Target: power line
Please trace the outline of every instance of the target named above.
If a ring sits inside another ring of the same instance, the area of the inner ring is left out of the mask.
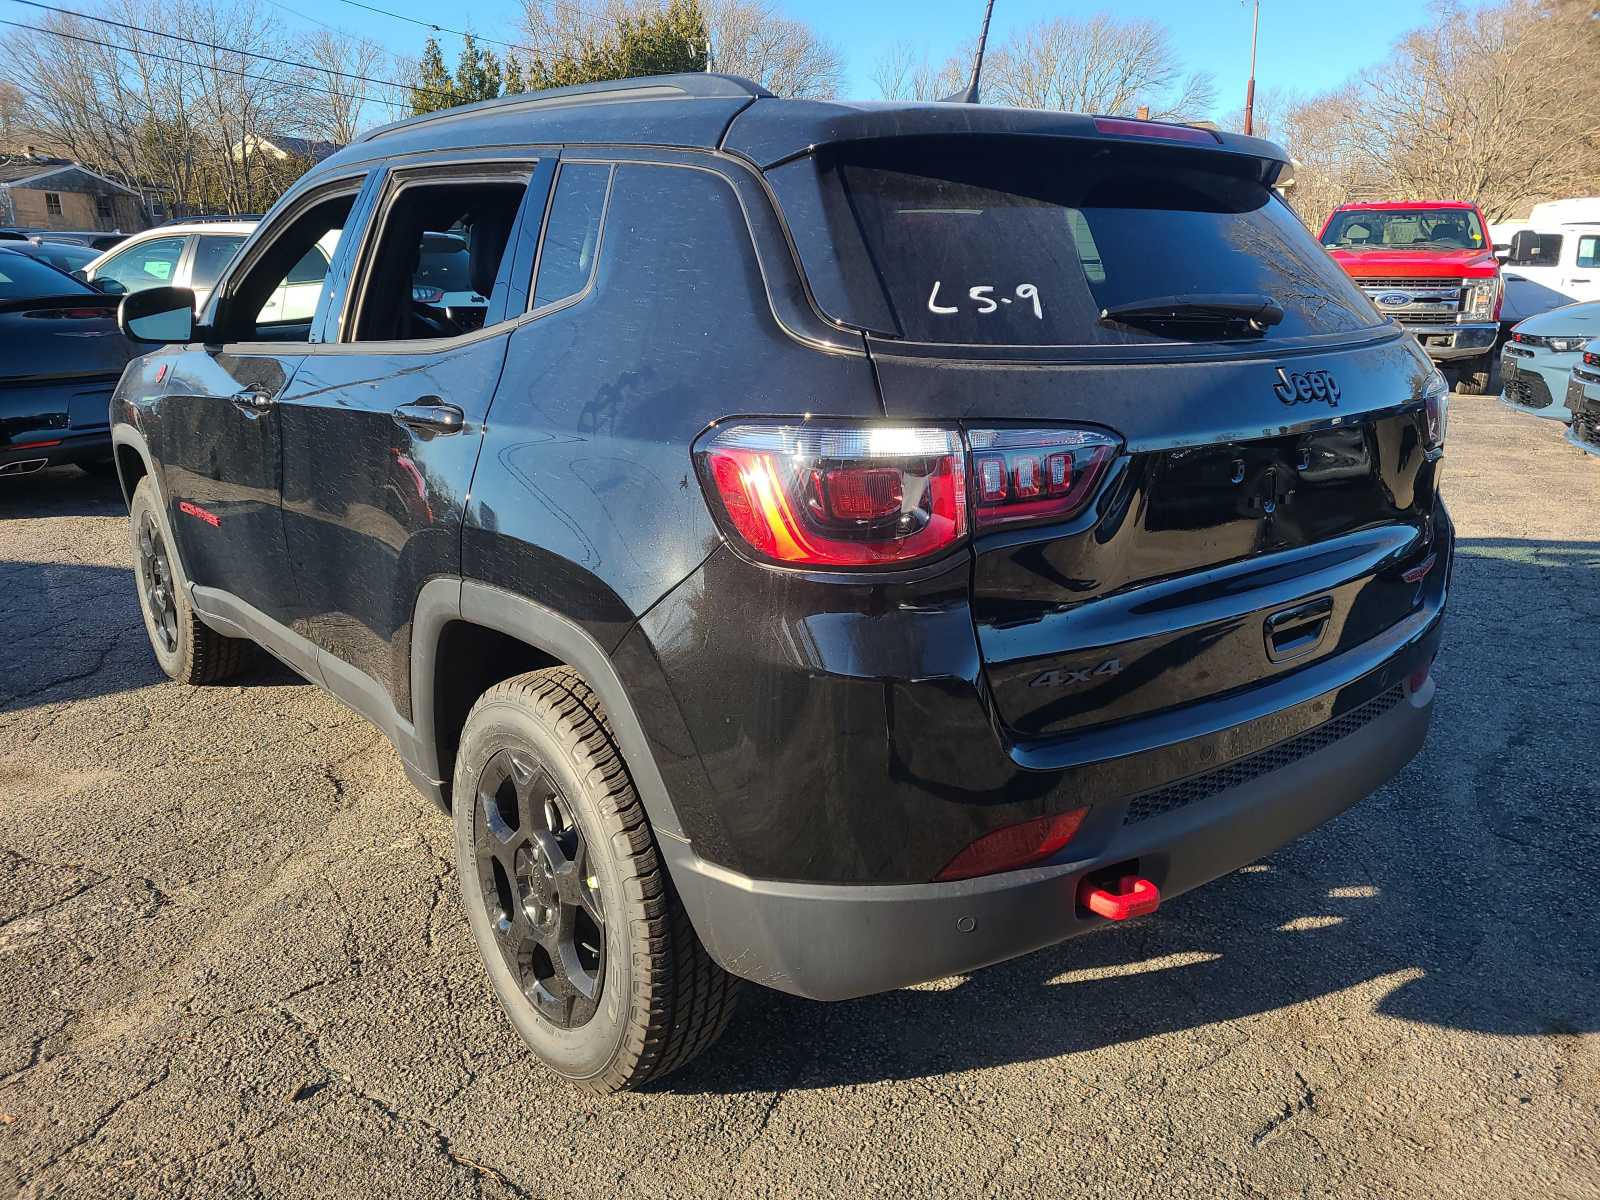
[[[416,25],[434,32],[449,34],[465,38],[469,37],[476,41],[487,42],[509,49],[532,53],[529,48],[497,39],[447,27],[364,3],[359,0],[341,0],[341,2],[356,8]]]
[[[301,12],[277,0],[266,0],[269,4],[300,19],[360,43],[386,56],[392,56],[393,52],[387,47],[364,37],[351,33],[347,30]]]
[[[215,65],[207,65],[150,50],[133,51],[128,46],[108,42],[38,26],[0,19],[2,25],[127,53],[137,53],[143,56],[203,70],[211,71],[283,86],[340,99],[348,99],[347,94],[305,83],[248,72],[243,70]],[[397,102],[371,97],[371,102],[385,105],[398,111],[404,111],[408,106]]]
[[[43,3],[38,0],[12,0],[12,2],[64,15],[218,51],[381,86],[390,87],[446,98],[444,93],[416,85],[371,77],[295,60],[244,50],[200,39],[165,32]],[[139,52],[128,47],[130,53]],[[341,95],[330,91],[329,95]]]
[[[465,38],[471,38],[476,42],[484,42],[528,54],[536,53],[531,47],[445,26],[367,3],[362,0],[340,0],[340,2],[362,10],[421,27],[430,31]],[[551,0],[543,0],[548,7],[575,15],[587,20],[620,28],[621,24],[618,19]]]

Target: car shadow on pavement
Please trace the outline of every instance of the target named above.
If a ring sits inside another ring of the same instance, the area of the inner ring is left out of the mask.
[[[967,976],[839,1004],[820,1004],[749,986],[727,1036],[703,1058],[655,1086],[688,1094],[805,1089],[913,1078],[1067,1056],[1126,1045],[1137,1070],[1141,1040],[1183,1031],[1188,1045],[1176,1061],[1206,1062],[1259,1036],[1287,1053],[1339,1024],[1344,1036],[1381,1044],[1403,1036],[1407,1024],[1487,1034],[1559,1037],[1600,1030],[1600,993],[1590,975],[1600,956],[1600,924],[1592,916],[1600,885],[1600,789],[1592,769],[1593,729],[1600,724],[1600,543],[1492,539],[1459,543],[1455,593],[1438,668],[1440,693],[1427,746],[1395,780],[1339,818],[1249,867],[1165,904],[1157,915],[1125,927],[1116,926]]]
[[[115,473],[104,474],[83,471],[73,465],[48,469],[26,476],[0,478],[0,521],[18,518],[64,518],[90,516],[120,516],[126,514],[127,508]]]
[[[0,666],[0,715],[15,714],[38,706],[96,698],[167,682],[154,657],[145,631],[131,568],[96,564],[0,560]],[[228,682],[232,685],[254,687],[305,683],[302,679],[263,652],[248,673]]]

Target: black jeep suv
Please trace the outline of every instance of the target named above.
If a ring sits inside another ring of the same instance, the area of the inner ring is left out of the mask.
[[[736,78],[693,74],[507,98],[384,127],[311,170],[265,218],[196,317],[182,289],[150,289],[122,301],[129,336],[170,345],[130,364],[113,403],[114,440],[132,519],[138,588],[157,659],[179,681],[223,680],[254,642],[365,714],[392,739],[414,784],[453,814],[463,900],[496,992],[519,1033],[555,1071],[594,1091],[637,1085],[682,1064],[718,1036],[741,978],[816,999],[844,999],[977,968],[1130,916],[1258,857],[1337,813],[1394,775],[1424,740],[1453,533],[1438,493],[1446,388],[1414,340],[1380,316],[1271,189],[1285,156],[1268,142],[1170,124],[977,106],[787,102]],[[479,307],[455,307],[412,281],[426,237],[463,238]],[[333,251],[313,317],[274,321],[289,272],[318,244]]]

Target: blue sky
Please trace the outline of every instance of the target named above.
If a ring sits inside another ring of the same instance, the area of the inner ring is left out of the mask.
[[[1259,90],[1275,87],[1310,93],[1336,85],[1355,71],[1381,59],[1396,38],[1425,19],[1425,11],[1415,4],[1370,4],[1355,10],[1336,0],[1263,0],[1257,74]],[[1072,3],[1061,0],[997,0],[991,39],[1003,41],[1013,28],[1050,16],[1085,16],[1108,8],[1122,18],[1151,17],[1166,23],[1188,69],[1209,71],[1216,79],[1218,116],[1241,106],[1248,71],[1251,7],[1240,0],[1192,0],[1186,3],[1126,0],[1115,3]],[[908,40],[940,61],[965,38],[975,35],[981,18],[982,0],[779,0],[780,6],[828,35],[845,47],[848,66],[847,94],[865,99],[877,96],[870,77],[881,52],[898,40]],[[376,42],[395,52],[416,53],[428,33],[422,29],[333,0],[281,0],[280,9],[287,7]],[[373,0],[382,8],[512,41],[516,40],[519,6],[510,0],[489,0],[445,6],[436,0]],[[441,43],[450,62],[460,40],[442,36]],[[284,10],[284,20],[293,27],[307,27],[307,21]]]

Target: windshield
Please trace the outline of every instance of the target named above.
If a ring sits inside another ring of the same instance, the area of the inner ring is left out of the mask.
[[[1241,173],[1254,160],[1078,142],[984,137],[851,143],[769,173],[790,221],[818,301],[831,316],[918,342],[1028,346],[1114,345],[1214,341],[1240,336],[1242,322],[1202,319],[1165,324],[1108,320],[1108,310],[1205,298],[1269,300],[1285,312],[1268,336],[1273,340],[1370,328],[1377,322],[1369,303],[1269,187]],[[849,311],[871,277],[880,290],[878,320],[853,321]],[[798,170],[816,172],[809,189]]]
[[[29,256],[10,251],[0,250],[0,300],[31,299],[50,296],[94,294],[93,290],[64,273]]]
[[[1476,213],[1466,209],[1416,209],[1369,211],[1362,210],[1335,212],[1321,236],[1322,244],[1329,248],[1356,252],[1391,249],[1482,249],[1485,244],[1484,233]]]

